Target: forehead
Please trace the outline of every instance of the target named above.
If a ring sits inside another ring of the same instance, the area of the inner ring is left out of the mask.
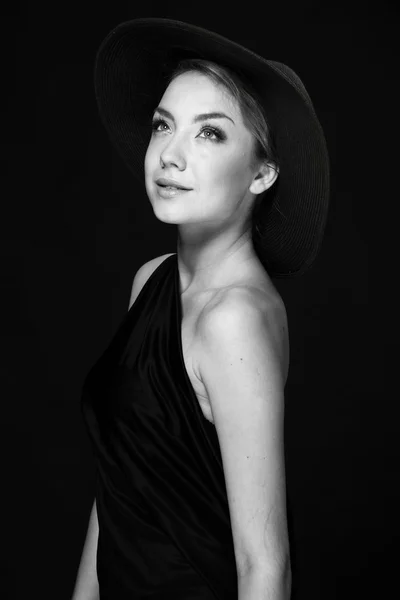
[[[223,109],[230,116],[234,114],[237,118],[240,114],[240,110],[236,100],[225,86],[217,83],[203,73],[192,71],[177,76],[167,87],[162,98],[162,103],[165,108],[168,102],[171,108],[175,105],[178,109],[180,108],[195,112],[206,110],[212,110]]]

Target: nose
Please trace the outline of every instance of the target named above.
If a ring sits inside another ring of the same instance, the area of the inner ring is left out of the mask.
[[[180,170],[184,170],[186,166],[186,161],[183,150],[182,146],[182,142],[179,142],[177,136],[173,136],[164,147],[160,155],[160,161],[161,167],[165,167],[174,166]]]

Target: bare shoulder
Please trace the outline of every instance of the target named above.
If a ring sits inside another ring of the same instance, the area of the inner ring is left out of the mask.
[[[247,341],[260,344],[260,338],[267,343],[279,360],[285,383],[286,382],[289,368],[289,339],[287,313],[283,300],[279,294],[274,288],[246,284],[232,286],[223,290],[209,302],[203,311],[199,320],[198,327],[201,342],[210,333],[214,336],[218,336],[220,331],[222,339],[232,339],[236,334],[246,336],[247,332],[251,338]],[[224,331],[229,330],[230,336],[224,336]],[[199,364],[199,372],[201,372],[201,364]]]
[[[220,446],[231,520],[236,562],[238,573],[246,574],[252,565],[272,574],[274,564],[280,568],[289,563],[287,524],[285,510],[284,419],[284,370],[286,366],[283,350],[285,335],[285,313],[282,300],[274,288],[258,278],[220,291],[219,300],[208,306],[202,317],[201,372],[211,408]]]
[[[133,304],[140,293],[145,284],[154,271],[162,262],[175,253],[168,253],[154,258],[148,261],[141,266],[136,273],[133,281],[129,305],[129,310]]]
[[[252,315],[262,318],[274,329],[282,331],[287,329],[287,315],[284,303],[278,292],[272,287],[261,286],[250,283],[238,284],[221,289],[204,308],[202,315],[202,323],[218,320],[223,325],[229,316],[235,316],[239,319]]]

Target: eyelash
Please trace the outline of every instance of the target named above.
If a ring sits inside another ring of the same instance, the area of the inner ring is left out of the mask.
[[[209,125],[205,125],[201,128],[200,133],[202,133],[205,131],[210,131],[216,136],[213,138],[207,137],[203,138],[217,143],[222,141],[226,139],[225,134],[219,128],[213,127]],[[160,133],[157,130],[160,124],[168,125],[164,119],[155,119],[152,123],[152,131],[155,133]]]

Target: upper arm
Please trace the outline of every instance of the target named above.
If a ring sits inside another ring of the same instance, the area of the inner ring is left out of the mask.
[[[269,321],[272,316],[247,295],[240,292],[215,307],[204,317],[199,325],[201,340],[201,358],[199,362],[199,371],[208,394],[220,445],[226,483],[236,561],[239,574],[251,567],[275,571],[287,567],[289,548],[286,515],[286,494],[283,435],[284,413],[284,387],[285,375],[275,329]]]
[[[151,275],[154,271],[166,258],[175,253],[168,253],[152,259],[147,262],[140,267],[136,273],[133,281],[130,299],[129,304],[129,310],[133,304],[140,293],[143,287]]]

